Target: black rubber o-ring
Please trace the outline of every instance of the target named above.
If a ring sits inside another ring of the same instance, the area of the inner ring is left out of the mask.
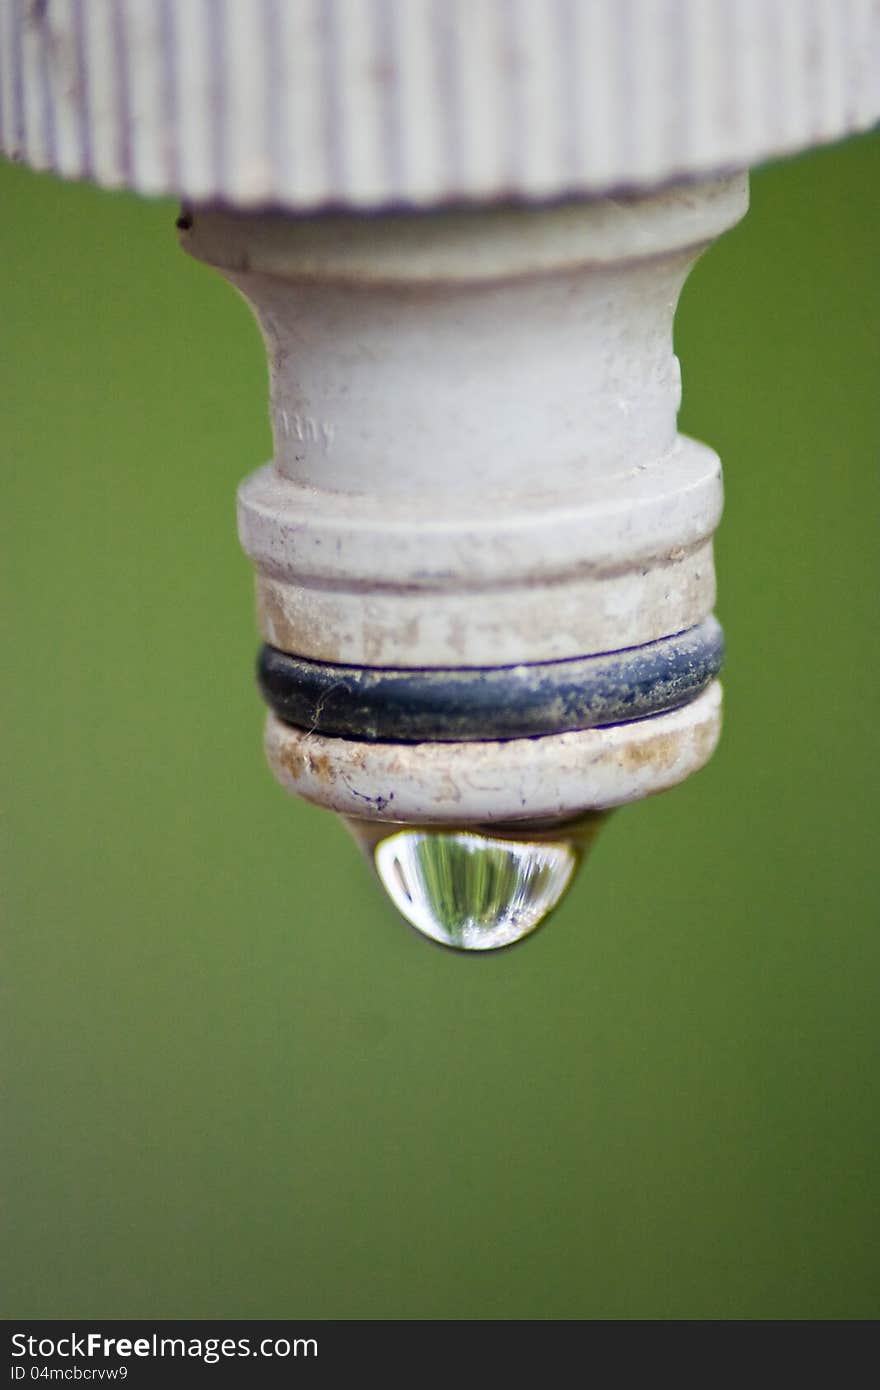
[[[307,660],[265,645],[259,655],[258,681],[267,704],[285,722],[318,733],[368,741],[398,742],[494,740],[554,734],[646,718],[694,700],[720,670],[723,656],[723,633],[713,616],[685,632],[641,646],[612,653],[545,663],[487,668],[435,669],[387,669],[347,666]]]

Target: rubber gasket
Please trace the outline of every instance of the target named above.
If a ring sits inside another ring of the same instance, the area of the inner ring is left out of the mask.
[[[642,719],[683,705],[694,699],[720,671],[723,658],[723,632],[713,616],[691,629],[644,645],[610,653],[545,663],[487,668],[393,669],[348,666],[313,661],[264,645],[258,660],[258,682],[267,705],[286,723],[325,735],[379,742],[447,742],[496,740],[555,734]]]

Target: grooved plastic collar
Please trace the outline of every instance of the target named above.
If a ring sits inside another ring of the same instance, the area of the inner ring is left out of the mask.
[[[108,185],[242,206],[321,207],[425,206],[448,200],[510,198],[541,199],[618,187],[647,188],[677,178],[736,168],[870,126],[880,115],[880,7],[868,0],[0,0],[0,150],[34,166]]]

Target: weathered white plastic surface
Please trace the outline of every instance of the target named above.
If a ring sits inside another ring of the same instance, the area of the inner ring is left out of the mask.
[[[692,703],[669,713],[623,725],[538,738],[472,743],[383,744],[325,737],[290,727],[270,714],[266,727],[266,749],[271,770],[286,789],[312,802],[361,820],[446,825],[534,823],[570,819],[585,811],[612,808],[670,788],[701,768],[711,758],[721,730],[721,687],[716,680]]]
[[[248,207],[429,205],[457,199],[542,198],[627,187],[643,189],[750,164],[868,127],[880,117],[880,10],[874,0],[0,0],[0,149],[33,165],[109,185]]]
[[[348,224],[333,218],[301,220],[197,210],[182,242],[190,252],[220,267],[256,309],[269,355],[274,462],[243,483],[239,504],[240,536],[257,569],[261,630],[273,645],[301,656],[346,663],[397,667],[491,665],[559,659],[636,645],[688,628],[711,612],[715,595],[711,542],[722,502],[719,461],[712,451],[675,433],[682,382],[672,346],[672,320],[680,288],[699,251],[746,210],[747,180],[741,175],[660,193],[553,208],[380,217]]]

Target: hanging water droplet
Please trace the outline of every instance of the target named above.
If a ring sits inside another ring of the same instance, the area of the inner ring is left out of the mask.
[[[480,833],[426,829],[401,830],[375,844],[374,861],[379,878],[398,910],[418,930],[439,943],[464,950],[490,950],[509,945],[533,931],[555,907],[570,884],[581,857],[577,848],[569,840],[549,841],[494,838]]]

